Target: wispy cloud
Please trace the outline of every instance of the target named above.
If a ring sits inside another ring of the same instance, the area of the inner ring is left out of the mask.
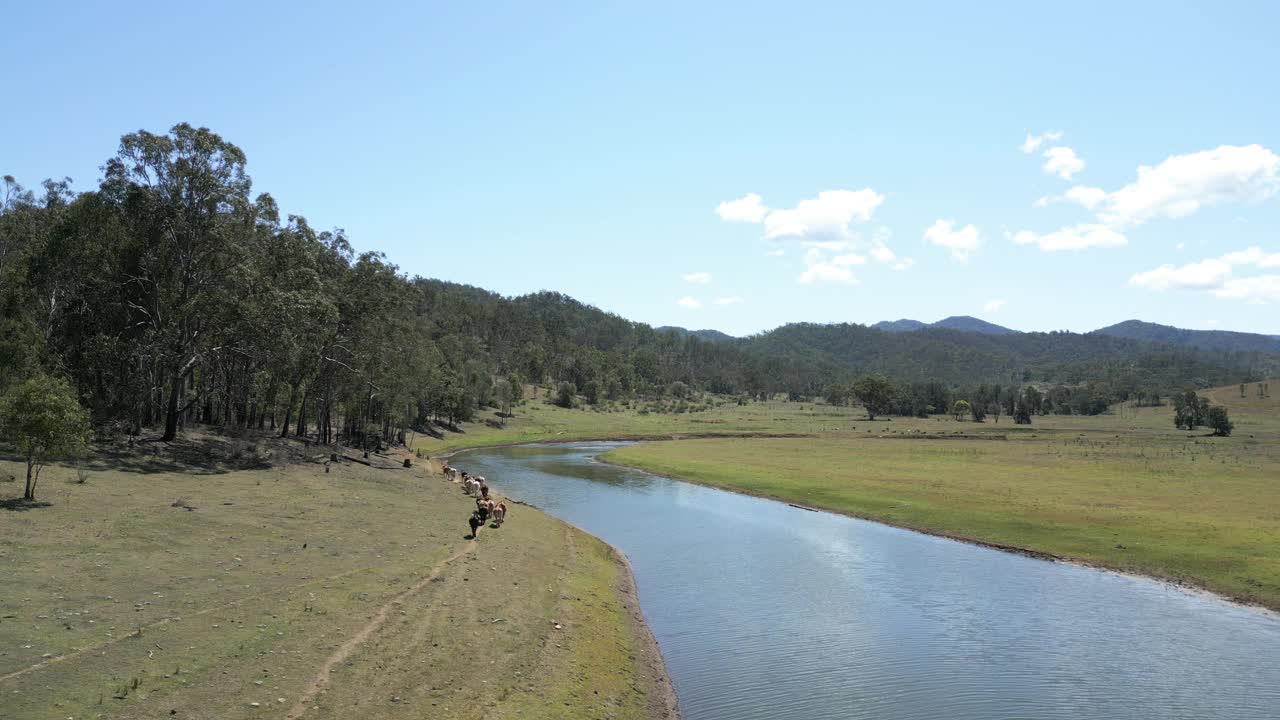
[[[726,296],[717,298],[712,302],[716,305],[723,306],[738,304],[744,302],[743,298],[739,296]]]
[[[1127,245],[1127,238],[1121,233],[1105,225],[1099,224],[1082,224],[1066,227],[1043,235],[1030,231],[1020,231],[1010,236],[1013,242],[1020,245],[1037,245],[1042,251],[1051,252],[1070,250],[1079,250],[1096,247],[1117,247]]]
[[[802,284],[832,283],[839,284],[852,284],[856,282],[856,278],[851,270],[846,266],[840,266],[830,263],[817,263],[807,267],[798,277],[798,282]]]
[[[1036,152],[1043,145],[1048,142],[1056,142],[1062,139],[1063,135],[1062,131],[1050,131],[1038,135],[1028,134],[1024,142],[1020,147],[1023,153],[1030,154]]]
[[[712,281],[712,277],[711,273],[705,272],[695,272],[683,275],[683,279],[688,282],[698,284],[708,284]]]
[[[984,312],[993,313],[998,311],[1007,304],[1007,300],[1003,299],[990,299],[984,305]]]
[[[695,298],[686,296],[678,299],[676,304],[684,308],[694,310],[702,308],[702,303]]]

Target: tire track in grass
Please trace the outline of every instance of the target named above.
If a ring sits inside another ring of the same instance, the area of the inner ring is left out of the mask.
[[[304,714],[309,704],[328,685],[332,671],[347,659],[385,623],[393,607],[400,604],[406,599],[416,594],[442,574],[447,566],[476,548],[476,542],[473,538],[459,551],[437,563],[425,577],[381,606],[372,619],[347,640],[331,655],[327,658],[320,670],[304,690],[302,695],[286,716],[286,720],[294,720]]]

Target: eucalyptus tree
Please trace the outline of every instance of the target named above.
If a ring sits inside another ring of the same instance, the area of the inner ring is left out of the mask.
[[[77,400],[70,384],[64,380],[38,373],[14,387],[0,399],[0,434],[13,442],[26,464],[25,500],[34,500],[41,470],[49,461],[72,455],[82,449],[89,440],[90,429],[87,415]]]
[[[145,345],[156,368],[164,403],[164,441],[176,437],[187,378],[217,349],[217,327],[206,319],[215,313],[219,304],[233,301],[227,294],[229,273],[239,265],[246,238],[254,226],[244,152],[211,131],[184,123],[174,126],[166,136],[141,130],[123,137],[116,156],[107,162],[101,192],[115,205],[137,244],[138,259],[133,274],[125,280],[131,291],[126,301],[133,323],[146,329]]]

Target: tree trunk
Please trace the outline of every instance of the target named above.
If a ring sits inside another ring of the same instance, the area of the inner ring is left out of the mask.
[[[166,442],[174,440],[178,429],[178,419],[183,380],[181,375],[176,369],[170,382],[170,390],[166,410],[165,430],[161,440]]]
[[[300,406],[296,432],[296,436],[305,439],[307,431],[308,422],[306,413],[307,411],[307,403],[310,396],[309,390],[304,393]]]
[[[296,398],[297,386],[293,385],[290,389],[289,400],[281,431],[279,437],[284,438],[288,438],[292,417],[292,413]]]
[[[38,475],[33,475],[34,459],[28,457],[27,466],[26,482],[23,499],[30,501],[35,500],[35,487]]]

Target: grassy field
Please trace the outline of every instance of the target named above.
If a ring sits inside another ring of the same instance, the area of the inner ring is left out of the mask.
[[[854,415],[846,408],[831,408],[810,403],[769,402],[738,405],[731,399],[711,397],[692,405],[700,410],[680,413],[653,411],[654,403],[638,403],[630,408],[618,405],[607,411],[586,406],[574,409],[561,408],[546,401],[546,388],[528,393],[525,401],[502,428],[491,427],[479,421],[467,425],[463,433],[446,432],[443,440],[420,434],[412,438],[412,447],[432,456],[472,447],[547,441],[568,441],[590,439],[630,439],[681,438],[714,435],[738,436],[810,434],[831,431]],[[498,417],[488,410],[482,418],[496,422]]]
[[[628,576],[606,545],[537,511],[516,505],[507,526],[464,540],[470,499],[421,467],[375,469],[344,462],[326,473],[318,455],[287,441],[238,442],[200,436],[174,447],[147,445],[101,453],[90,462],[87,483],[78,484],[72,467],[46,469],[37,507],[20,504],[22,466],[9,458],[0,467],[0,716],[7,718],[277,717],[660,718],[670,700],[658,656],[640,621]],[[1169,408],[1119,407],[1106,417],[1039,417],[1032,427],[935,419],[865,419],[861,410],[808,403],[703,401],[696,412],[656,413],[650,406],[607,411],[558,409],[533,396],[501,430],[476,423],[441,440],[418,435],[414,448],[432,454],[479,445],[590,438],[694,438],[621,448],[610,459],[722,487],[815,505],[915,528],[1043,552],[1195,584],[1280,609],[1280,402],[1225,388],[1207,394],[1229,408],[1238,428],[1231,439],[1174,430]]]
[[[1257,398],[1251,385],[1243,400],[1235,386],[1207,392],[1214,402],[1228,406],[1237,429],[1231,438],[1211,438],[1202,430],[1190,433],[1173,429],[1170,408],[1120,407],[1106,417],[1039,417],[1030,428],[989,421],[981,424],[934,419],[857,422],[807,438],[713,439],[650,443],[614,450],[605,459],[697,482],[834,510],[916,529],[1029,550],[1201,586],[1238,599],[1280,609],[1280,400]]]
[[[77,485],[74,469],[46,468],[37,507],[6,501],[0,510],[0,716],[7,718],[234,718],[238,717],[391,718],[661,718],[669,690],[620,560],[603,543],[533,509],[514,505],[506,525],[469,542],[465,521],[472,504],[456,486],[418,467],[375,469],[344,462],[328,472],[296,444],[268,441],[235,461],[209,462],[246,452],[206,437],[176,451],[133,450],[91,461],[88,482]],[[0,502],[21,494],[21,465],[0,459],[0,480],[18,474],[18,482],[0,482]],[[256,469],[234,469],[259,456]]]

